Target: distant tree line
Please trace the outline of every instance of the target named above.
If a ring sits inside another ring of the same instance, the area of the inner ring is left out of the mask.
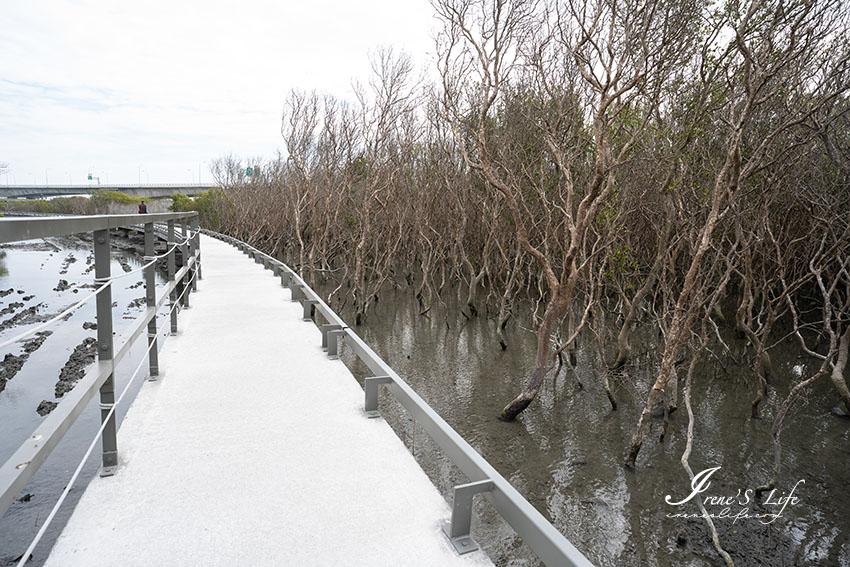
[[[135,208],[143,199],[119,191],[107,190],[96,190],[87,196],[59,197],[51,199],[35,199],[6,201],[2,202],[2,209],[9,212],[18,212],[48,214],[74,214],[78,215],[109,214],[136,212]]]

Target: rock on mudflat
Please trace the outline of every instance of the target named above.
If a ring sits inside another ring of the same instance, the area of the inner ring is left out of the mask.
[[[58,403],[51,401],[43,400],[36,409],[37,413],[41,416],[45,416],[54,410]]]

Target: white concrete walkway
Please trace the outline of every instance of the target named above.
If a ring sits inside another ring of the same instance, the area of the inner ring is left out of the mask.
[[[166,375],[158,382],[145,383],[119,431],[120,468],[116,476],[92,480],[46,563],[54,567],[85,566],[480,566],[492,564],[481,551],[458,557],[438,525],[450,516],[449,507],[386,423],[362,416],[363,392],[341,361],[329,361],[321,348],[320,332],[312,323],[301,321],[301,304],[290,302],[290,296],[275,277],[231,246],[202,236],[203,280],[180,319],[180,334],[167,340],[159,358]]]

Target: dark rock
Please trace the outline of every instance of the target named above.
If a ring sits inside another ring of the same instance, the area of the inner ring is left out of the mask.
[[[46,416],[56,408],[57,403],[52,401],[44,400],[37,406],[37,413],[41,416]]]

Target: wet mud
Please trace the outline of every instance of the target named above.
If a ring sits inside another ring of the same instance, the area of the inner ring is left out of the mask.
[[[16,326],[38,322],[43,317],[38,315],[38,311],[44,303],[40,303],[22,310],[17,313],[7,320],[0,322],[0,332],[10,329]],[[50,319],[48,317],[44,320]]]
[[[42,417],[47,415],[55,409],[58,404],[56,402],[47,400],[43,400],[37,407],[36,412]]]
[[[11,353],[7,353],[0,364],[0,393],[4,390],[7,382],[13,378],[22,368],[32,353],[39,349],[47,338],[52,334],[52,331],[43,331],[37,333],[31,338],[25,341],[23,345],[21,354],[15,355]]]
[[[85,371],[88,366],[95,362],[96,356],[96,338],[88,337],[76,347],[61,370],[55,388],[55,397],[60,398],[73,389],[74,385],[85,375]]]

